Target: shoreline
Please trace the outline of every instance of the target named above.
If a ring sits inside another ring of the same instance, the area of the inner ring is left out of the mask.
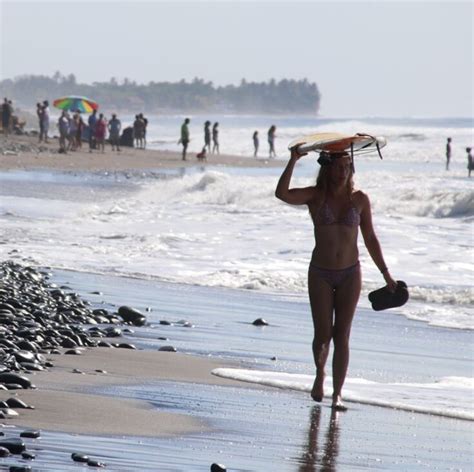
[[[83,142],[83,147],[77,151],[72,151],[67,154],[58,153],[59,146],[56,138],[51,138],[48,144],[38,143],[38,137],[24,135],[20,136],[12,135],[6,137],[2,135],[0,139],[0,171],[17,170],[84,171],[117,171],[171,169],[212,166],[262,168],[281,168],[287,163],[276,159],[258,158],[221,154],[217,155],[213,154],[208,155],[207,161],[202,162],[197,160],[194,152],[188,152],[187,159],[183,162],[180,151],[167,151],[121,147],[121,152],[112,151],[108,143],[104,153],[97,151],[89,152],[87,143]]]

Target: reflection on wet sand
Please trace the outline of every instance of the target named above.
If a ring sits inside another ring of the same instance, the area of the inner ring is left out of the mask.
[[[338,451],[338,441],[339,437],[338,418],[339,412],[332,410],[330,419],[325,439],[321,440],[323,444],[318,444],[318,438],[320,430],[321,410],[321,406],[315,406],[311,409],[310,424],[308,435],[308,442],[304,452],[300,460],[299,472],[314,472],[318,470],[329,472],[336,471],[336,466]]]

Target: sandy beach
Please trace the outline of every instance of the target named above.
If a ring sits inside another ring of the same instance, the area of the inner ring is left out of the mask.
[[[112,151],[110,145],[106,145],[106,149],[104,153],[94,150],[91,154],[85,141],[81,149],[63,154],[58,153],[59,146],[57,139],[51,138],[48,144],[38,142],[38,138],[34,136],[6,136],[0,135],[0,170],[39,170],[64,171],[117,171],[163,169],[177,169],[197,166],[201,167],[212,166],[241,167],[282,167],[282,161],[271,159],[246,157],[223,154],[217,155],[213,154],[209,155],[206,161],[198,161],[194,153],[189,152],[184,162],[180,152],[138,149],[127,147],[121,147],[121,152]]]

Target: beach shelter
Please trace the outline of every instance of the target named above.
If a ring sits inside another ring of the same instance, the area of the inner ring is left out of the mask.
[[[94,101],[86,97],[80,96],[69,96],[65,97],[59,98],[53,101],[53,106],[59,109],[75,112],[78,111],[82,113],[90,113],[94,110],[98,110],[98,104]]]

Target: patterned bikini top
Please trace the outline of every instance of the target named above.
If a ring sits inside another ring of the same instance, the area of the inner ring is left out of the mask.
[[[344,215],[343,215],[337,220],[327,202],[325,201],[317,214],[315,218],[315,226],[336,225],[359,226],[360,222],[360,214],[354,206],[351,206]]]

